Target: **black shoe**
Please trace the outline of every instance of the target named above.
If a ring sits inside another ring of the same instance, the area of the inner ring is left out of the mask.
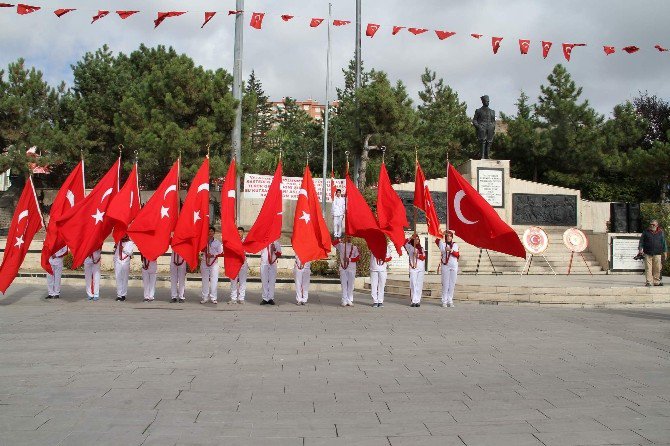
[[[122,300],[120,296],[117,296],[116,301],[121,301]]]
[[[663,285],[662,281],[661,283],[655,284],[655,286],[663,286]]]
[[[119,300],[124,301],[126,300],[126,296],[121,296]]]
[[[418,303],[414,305],[416,306],[414,307],[420,307],[420,304]]]
[[[170,302],[173,303],[175,303],[179,300],[176,298],[172,298]]]
[[[414,307],[417,305],[415,303],[411,303],[410,306],[410,307]]]
[[[179,301],[180,305],[181,303],[185,303],[185,299],[179,299],[178,303]]]
[[[306,302],[302,302],[300,303],[302,306],[306,305]]]
[[[260,305],[268,305],[269,303],[270,302],[263,299],[262,301],[261,299]]]
[[[378,303],[377,306],[379,308],[383,307],[383,303]]]
[[[652,286],[651,283],[646,283],[645,286],[647,287],[651,287]]]
[[[50,295],[49,295],[44,298],[46,299],[50,299],[54,298]]]
[[[268,304],[271,305],[275,305],[275,301],[272,299],[268,301]]]
[[[54,297],[53,295],[53,299],[58,299],[61,297],[59,295],[55,295]]]

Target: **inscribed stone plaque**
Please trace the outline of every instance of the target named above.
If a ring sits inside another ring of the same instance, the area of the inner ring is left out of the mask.
[[[636,260],[632,259],[638,254],[639,237],[616,237],[612,239],[611,249],[612,268],[613,271],[644,271],[644,262],[641,260]]]
[[[478,180],[477,187],[478,191],[487,201],[494,208],[504,208],[504,169],[488,168],[478,168]]]
[[[513,212],[512,223],[513,225],[573,226],[577,226],[577,197],[573,195],[529,194],[521,194],[515,193],[512,197]]]

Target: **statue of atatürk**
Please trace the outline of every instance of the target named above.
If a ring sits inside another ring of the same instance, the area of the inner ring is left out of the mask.
[[[489,97],[485,94],[481,99],[483,106],[475,111],[475,114],[472,122],[476,129],[478,141],[482,144],[482,159],[488,159],[491,146],[494,137],[495,125],[495,111],[489,108]]]

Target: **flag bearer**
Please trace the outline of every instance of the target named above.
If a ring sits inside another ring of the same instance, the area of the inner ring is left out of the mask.
[[[86,287],[87,295],[89,300],[97,301],[99,298],[100,272],[101,253],[102,247],[101,246],[87,257],[84,262],[84,267]]]
[[[436,239],[436,243],[441,251],[441,259],[442,307],[454,307],[453,300],[453,295],[457,277],[458,269],[459,249],[458,244],[453,241],[454,231],[448,229],[445,233],[444,240]]]
[[[311,263],[310,261],[302,263],[296,254],[294,268],[294,274],[296,290],[296,305],[304,305],[307,303],[308,299],[309,290],[311,274]]]
[[[150,302],[154,301],[155,291],[156,278],[157,274],[157,261],[150,261],[143,256],[141,256],[142,264],[142,277],[144,293],[144,301]]]
[[[114,265],[117,288],[117,301],[125,301],[127,293],[130,268],[130,263],[135,247],[134,243],[129,239],[128,235],[124,235],[122,239],[114,247]]]
[[[282,256],[281,245],[277,239],[261,251],[261,262],[260,269],[262,285],[262,298],[261,305],[275,305],[274,297],[277,272],[277,259]]]
[[[209,226],[209,235],[207,244],[205,248],[202,252],[201,262],[200,266],[202,279],[202,295],[201,304],[205,304],[210,300],[213,304],[217,304],[218,281],[219,269],[218,257],[223,253],[223,247],[221,241],[215,238],[215,227]]]
[[[339,239],[334,240],[332,244],[336,248],[338,255],[339,268],[342,291],[342,301],[341,306],[353,306],[353,297],[354,283],[356,272],[356,264],[360,258],[360,254],[358,249],[351,241],[351,237],[346,235],[343,242]]]
[[[383,307],[385,286],[388,272],[387,273],[388,262],[392,260],[392,255],[390,250],[387,246],[387,251],[383,259],[378,259],[370,252],[370,266],[371,288],[371,293],[373,301],[372,306],[378,308]]]
[[[184,292],[185,288],[186,271],[187,267],[185,260],[180,255],[173,251],[171,255],[170,271],[171,279],[171,303],[175,303],[177,302],[181,303],[185,302]]]
[[[241,267],[237,277],[231,280],[231,298],[230,303],[235,303],[244,304],[246,291],[247,280],[249,268],[247,260],[245,255],[245,260]],[[244,237],[245,230],[241,226],[237,228],[240,238],[243,243],[245,236]]]
[[[426,256],[422,246],[421,241],[418,235],[415,232],[410,239],[406,240],[405,246],[404,246],[408,254],[409,260],[410,295],[411,299],[410,307],[419,307],[421,301],[425,269],[425,262]]]
[[[49,257],[49,263],[53,271],[53,275],[47,273],[47,280],[48,294],[47,299],[58,299],[60,294],[61,284],[61,279],[63,267],[63,260],[69,249],[65,246]]]

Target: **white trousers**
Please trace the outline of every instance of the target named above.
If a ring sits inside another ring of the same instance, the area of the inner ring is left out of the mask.
[[[344,216],[334,216],[333,219],[334,236],[337,238],[341,237],[343,231],[344,223]]]
[[[170,265],[171,283],[171,298],[175,299],[176,298],[183,300],[184,299],[184,295],[186,272],[187,267],[186,262],[179,266],[175,265],[172,261]]]
[[[294,266],[294,273],[296,292],[296,299],[298,303],[303,302],[307,303],[308,299],[311,274],[311,269],[307,267],[300,269]]]
[[[274,263],[270,265],[261,265],[260,268],[262,284],[262,299],[266,301],[274,300],[275,289],[275,285],[277,273],[277,265],[278,264]]]
[[[385,287],[387,276],[387,271],[370,271],[371,281],[371,292],[373,300],[373,303],[384,303],[384,295]]]
[[[456,282],[458,270],[458,267],[447,267],[443,264],[441,270],[442,294],[441,299],[443,304],[449,304],[453,303],[454,290]]]
[[[53,297],[54,296],[60,295],[61,283],[61,279],[63,267],[62,265],[55,265],[51,264],[52,269],[54,274],[52,275],[47,273],[47,281],[48,295]]]
[[[418,269],[409,268],[410,287],[411,297],[411,302],[415,304],[421,301],[425,270],[417,268]]]
[[[148,272],[148,270],[142,269],[142,277],[144,292],[144,299],[154,300],[155,293],[155,289],[157,273]]]
[[[231,301],[235,302],[239,300],[241,302],[245,300],[248,273],[249,269],[248,264],[244,263],[241,268],[237,277],[231,280],[231,291],[230,295]]]
[[[210,300],[213,302],[217,301],[218,286],[219,266],[217,261],[213,266],[208,266],[202,261],[200,266],[202,279],[202,301],[206,301]]]
[[[99,298],[100,272],[100,263],[97,264],[85,264],[84,268],[85,274],[86,289],[88,297],[93,298]]]
[[[349,304],[353,303],[353,297],[354,283],[356,271],[355,263],[352,267],[345,269],[340,268],[340,277],[342,289],[342,304]]]
[[[117,289],[117,297],[122,297],[127,295],[130,266],[130,263],[123,263],[115,262],[114,269],[115,267],[115,273]]]

